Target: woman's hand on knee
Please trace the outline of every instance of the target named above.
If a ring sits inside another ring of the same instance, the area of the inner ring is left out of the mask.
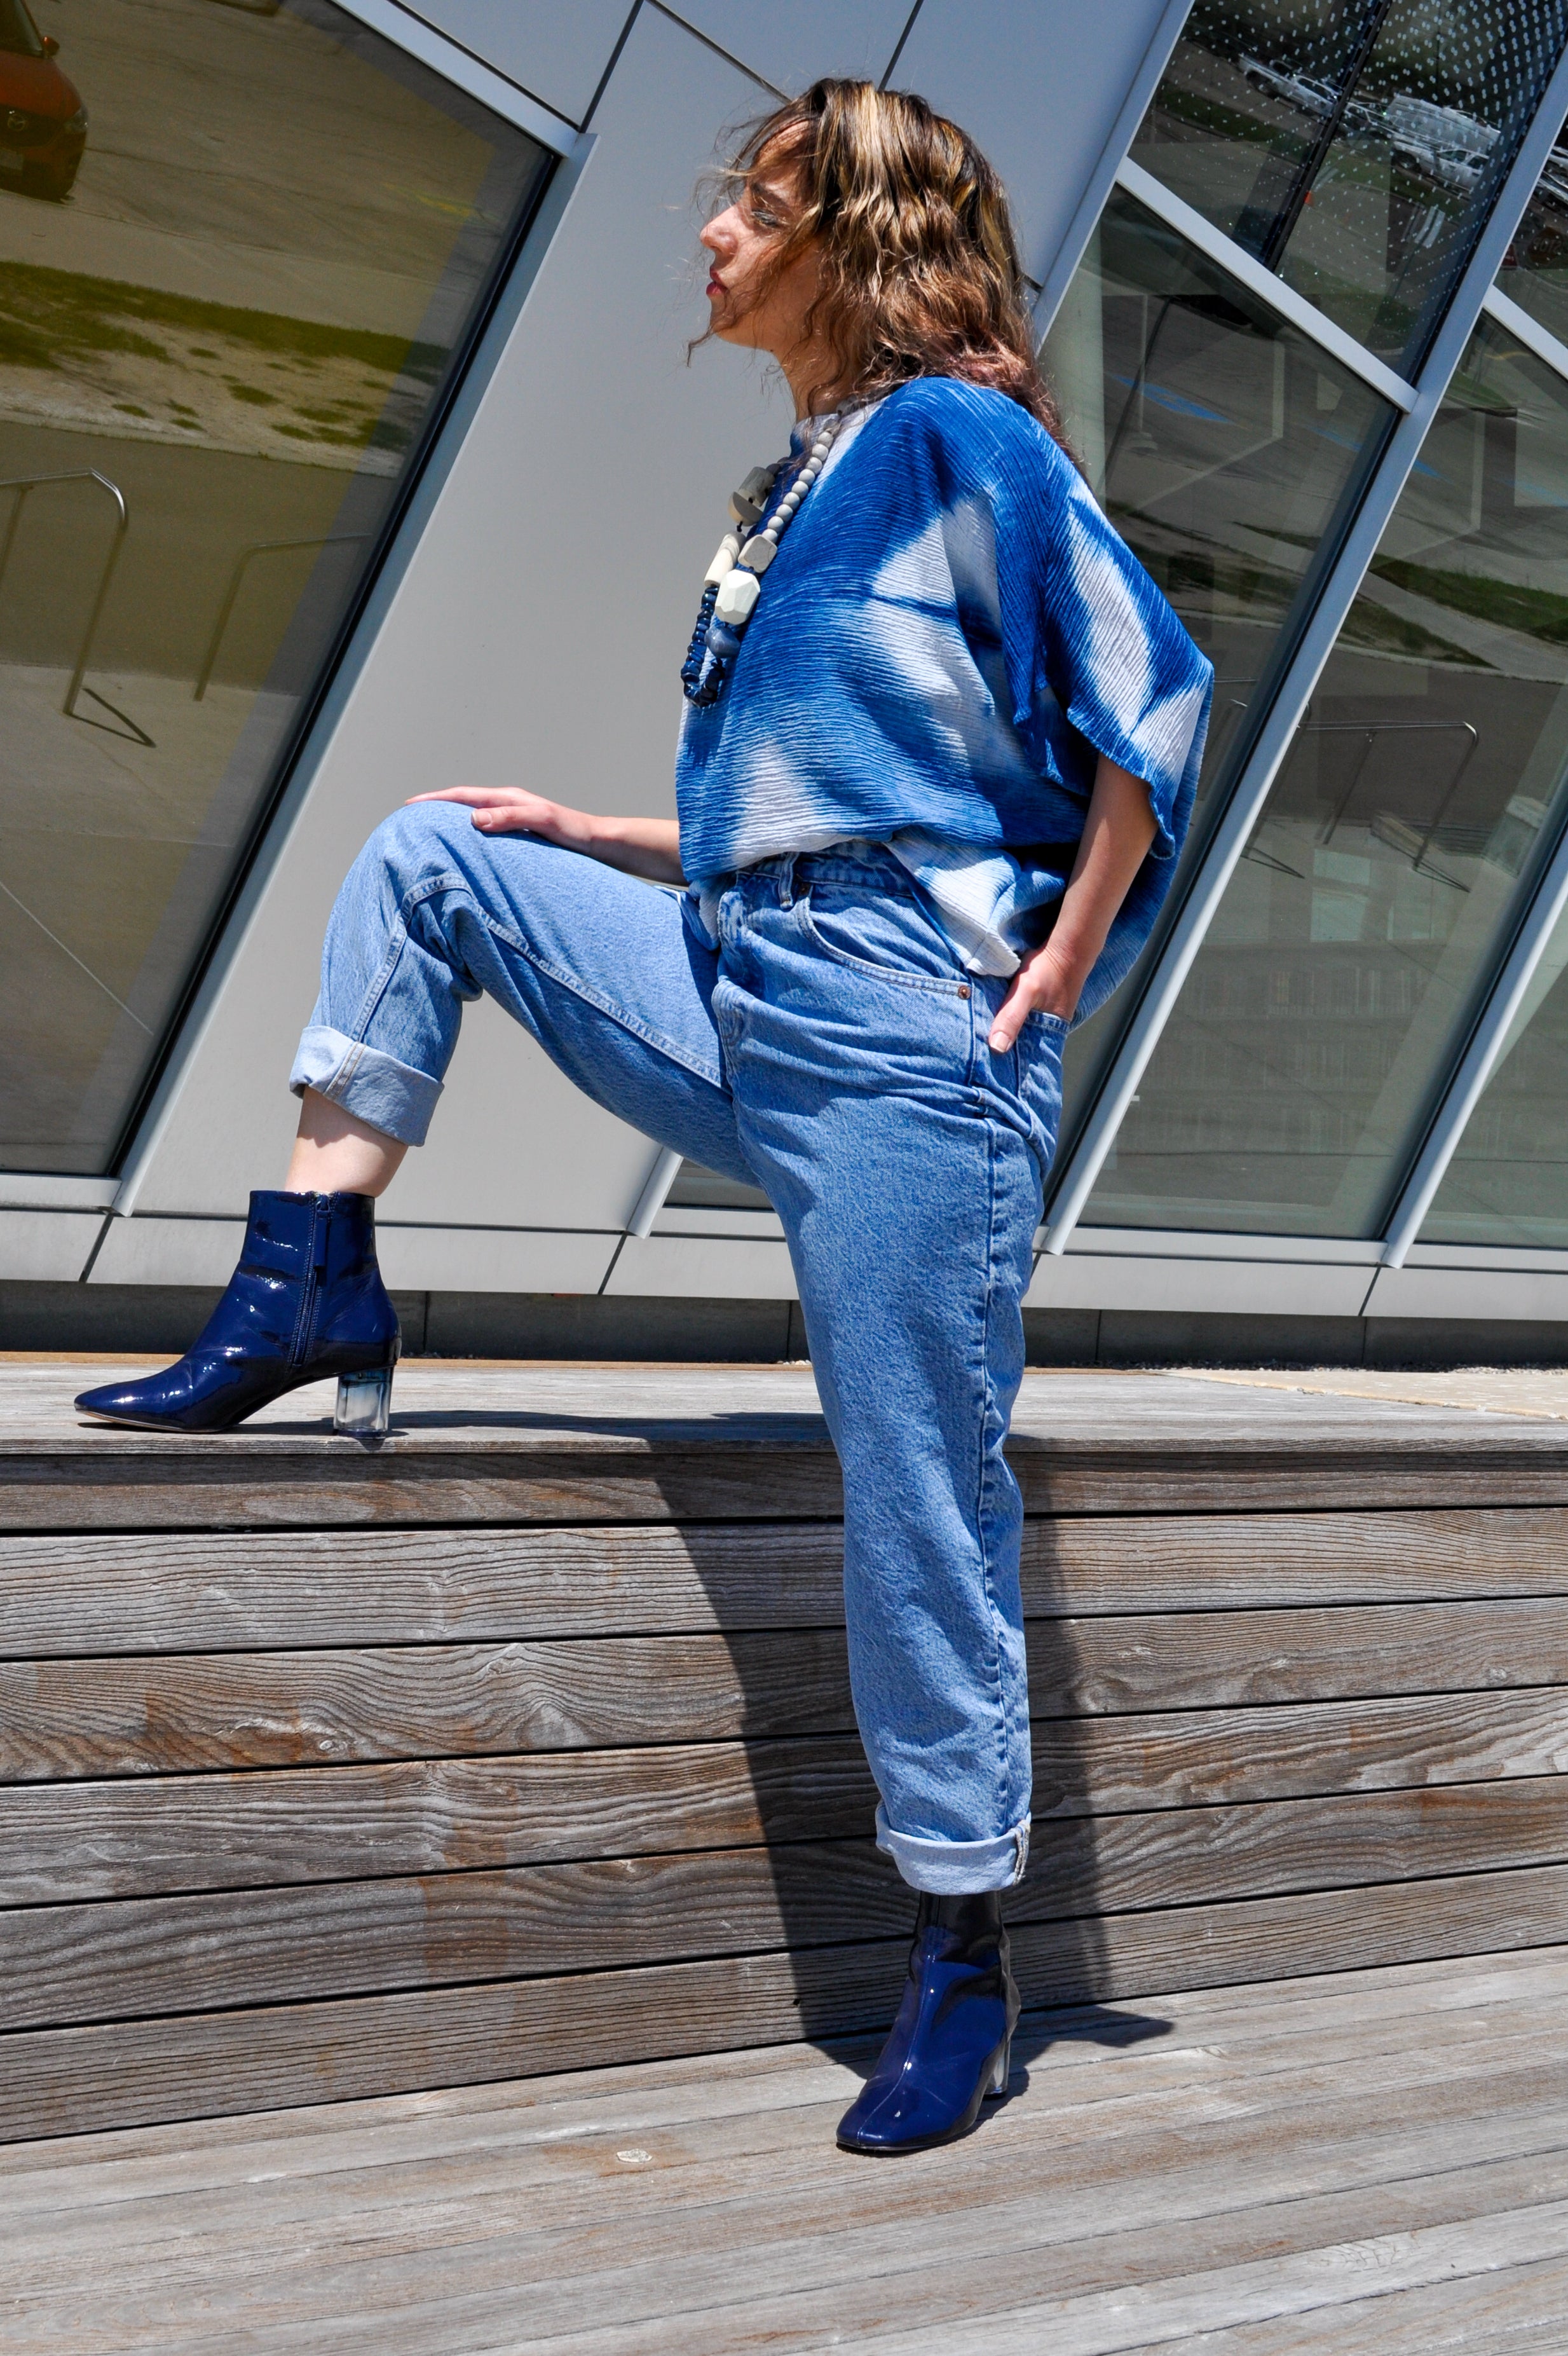
[[[678,848],[678,826],[675,820],[646,818],[612,818],[589,813],[557,803],[521,787],[458,787],[412,797],[410,802],[451,801],[471,808],[475,828],[487,834],[524,833],[596,859],[616,869],[656,882],[679,884],[684,881]]]
[[[460,803],[472,809],[474,826],[487,833],[527,832],[573,848],[586,848],[582,841],[573,839],[572,820],[580,830],[594,823],[586,813],[572,810],[521,787],[458,787],[411,797],[411,804],[440,800]]]

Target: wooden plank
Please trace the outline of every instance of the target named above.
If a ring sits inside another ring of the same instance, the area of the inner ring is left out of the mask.
[[[127,2346],[157,2330],[157,2343],[219,2351],[223,2329],[243,2328],[250,2345],[287,2344],[283,2335],[330,2329],[333,2347],[455,2352],[497,2344],[517,2282],[530,2286],[529,2339],[577,2338],[584,2322],[645,2334],[629,2348],[720,2356],[752,2346],[866,2345],[902,2311],[955,2326],[1047,2296],[1147,2279],[1372,2233],[1390,2237],[1539,2206],[1568,2192],[1562,2150],[1467,2167],[1443,2164],[1435,2132],[1401,2141],[1425,2169],[1393,2183],[1377,2180],[1349,2102],[1317,2105],[1288,2168],[1241,2127],[1221,2144],[1206,2169],[1161,2167],[1147,2138],[1136,2138],[1124,2181],[1093,2150],[1087,2184],[1072,2177],[1042,2126],[1008,2112],[946,2171],[945,2200],[926,2169],[896,2189],[856,2176],[828,2146],[834,2112],[853,2088],[841,2078],[790,2148],[758,2154],[732,2120],[730,2183],[718,2153],[696,2169],[675,2137],[654,2137],[646,2172],[631,2177],[603,2139],[562,2155],[542,2185],[507,2186],[501,2170],[407,2169],[400,2200],[370,2171],[320,2185],[320,2203],[276,2179],[225,2200],[151,2205],[146,2246],[136,2245],[133,2217],[101,2236],[94,2216],[92,2256],[27,2235],[0,2275],[15,2333],[47,2313],[69,2317],[71,2292],[86,2293],[105,2345]],[[1352,2147],[1348,2164],[1325,2146],[1334,2126]],[[1316,2159],[1318,2183],[1299,2180]]]
[[[913,1911],[908,1891],[868,1840],[570,1860],[519,1868],[302,1882],[293,1872],[280,1885],[0,1911],[0,2019],[15,2029],[579,1969],[610,1969],[709,1954],[815,1946],[906,1932]],[[1112,1819],[1046,1827],[1024,1886],[1008,1901],[1014,1927],[1071,1917],[1084,1957],[1098,1953],[1103,1916],[1125,1911],[1558,1863],[1568,1855],[1568,1781],[1551,1777],[1517,1785],[1468,1787],[1435,1810],[1420,1794]],[[350,1842],[338,1850],[339,1872],[362,1862]]]
[[[1364,2301],[1370,2277],[1383,2294],[1489,2276],[1496,2270],[1561,2259],[1568,2236],[1568,2201],[1556,2201],[1514,2211],[1402,2233],[1381,2244],[1360,2238],[1211,2270],[1181,2268],[1176,2259],[1167,2278],[1049,2297],[1032,2306],[997,2311],[965,2326],[922,2324],[877,2335],[886,2356],[1034,2356],[1047,2345],[1055,2356],[1104,2356],[1139,2339],[1163,2344],[1199,2340],[1241,2323],[1283,2320]],[[591,2332],[581,2337],[582,2356],[611,2356],[616,2335]]]
[[[96,2250],[113,2233],[127,2249],[142,2239],[155,2204],[165,2204],[184,2235],[231,2216],[235,2196],[250,2200],[259,2170],[273,2190],[261,2199],[307,2202],[319,2222],[352,2212],[362,2224],[374,2208],[416,2197],[421,2171],[439,2170],[443,2195],[469,2208],[497,2192],[515,2196],[533,2216],[535,2198],[560,2180],[562,2150],[605,2137],[678,2148],[688,2185],[703,2173],[725,2199],[742,2194],[739,2169],[820,2147],[820,2123],[850,2100],[878,2045],[876,2037],[840,2041],[831,2054],[797,2046],[627,2066],[496,2086],[263,2114],[228,2126],[216,2122],[0,2147],[6,2221],[0,2265],[25,2266],[30,2233],[40,2250],[58,2241],[72,2211],[91,2210]],[[1130,2094],[1140,2136],[1182,2136],[1219,2117],[1294,2114],[1298,2124],[1354,2093],[1365,2121],[1390,2129],[1392,2111],[1425,2086],[1468,2083],[1498,2141],[1468,2141],[1463,2158],[1472,2165],[1564,2146],[1535,2115],[1503,2120],[1522,2061],[1534,2062],[1546,2098],[1564,2069],[1563,1987],[1493,2008],[1434,2002],[1431,1981],[1399,1989],[1403,2001],[1362,2021],[1351,1990],[1331,2020],[1296,1981],[1275,1987],[1277,2025],[1263,2039],[1214,1999],[1160,1996],[1156,2033],[1111,2052],[1089,2040],[1099,2021],[1082,2008],[1026,2016],[1016,2042],[1032,2100],[1025,2117],[1047,2116],[1059,2192],[1100,2145],[1125,2142]],[[949,2182],[940,2198],[944,2211],[975,2203],[972,2181]],[[1391,2173],[1411,2171],[1409,2149],[1389,2154]],[[1408,1968],[1351,1979],[1403,1981]]]
[[[844,1637],[831,1629],[427,1646],[0,1662],[0,1780],[48,1780],[849,1732],[854,1729]],[[1568,1683],[1568,1599],[1535,1598],[1467,1603],[1111,1616],[1033,1622],[1028,1628],[1031,1707],[1040,1718]]]
[[[861,1836],[872,1819],[876,1796],[858,1740],[829,1740],[785,1744],[707,1745],[476,1761],[443,1761],[51,1786],[16,1785],[0,1792],[0,1902],[12,1904],[214,1886],[264,1886],[357,1875],[459,1872],[479,1867]]]
[[[373,1449],[355,1442],[274,1438],[261,1430],[169,1440],[124,1432],[71,1448],[0,1447],[0,1530],[238,1529],[833,1517],[842,1509],[837,1457],[815,1437],[742,1442],[731,1436],[685,1443],[600,1431],[571,1443],[512,1436],[486,1446],[392,1439]],[[1568,1505],[1568,1454],[1555,1428],[1454,1420],[1453,1430],[1410,1425],[1397,1442],[1380,1426],[1322,1441],[1310,1429],[1179,1447],[1015,1437],[1008,1452],[1031,1514],[1206,1513]]]
[[[858,1740],[831,1737],[781,1742],[652,1746],[644,1749],[9,1786],[0,1789],[0,1903],[14,1904],[389,1873],[852,1836],[862,1831],[874,1799]],[[1556,1689],[1043,1722],[1035,1725],[1035,1824],[1158,1812],[1147,1838],[1174,1842],[1168,1817],[1183,1810],[1379,1791],[1424,1791],[1557,1775],[1568,1755],[1568,1689]]]
[[[1443,1695],[1043,1722],[1034,1728],[1034,1817],[1171,1808],[1561,1772],[1568,1764],[1568,1688],[1551,1687],[1503,1693]]]
[[[4,2040],[0,2138],[12,2139],[524,2076],[539,2072],[869,2030],[886,2024],[904,1967],[902,1939],[838,1948],[608,1972],[69,2029],[16,2032]],[[1028,2002],[1116,2001],[1182,1984],[1194,1987],[1557,1944],[1568,1939],[1568,1867],[1409,1883],[1376,1892],[1326,1893],[1108,1918],[1091,1962],[1072,1924],[1026,1927],[1015,1943],[1015,1963]]]
[[[833,1523],[720,1526],[362,1532],[94,1534],[0,1537],[0,1656],[26,1659],[118,1654],[514,1640],[842,1624],[841,1532]],[[1031,1617],[1568,1595],[1568,1510],[1527,1507],[1386,1513],[1215,1514],[1034,1520],[1026,1523],[1022,1565],[1026,1608]]]
[[[1425,2287],[1372,2291],[1364,2298],[1291,2318],[1289,2346],[1303,2356],[1433,2356],[1433,2351],[1453,2351],[1453,2356],[1536,2356],[1568,2344],[1568,2258],[1557,2257],[1517,2265],[1498,2264],[1467,2279],[1444,2278]],[[1207,2330],[1201,2341],[1202,2356],[1281,2356],[1282,2327],[1277,2318]],[[1121,2356],[1154,2356],[1174,2345],[1168,2337],[1121,2351]]]

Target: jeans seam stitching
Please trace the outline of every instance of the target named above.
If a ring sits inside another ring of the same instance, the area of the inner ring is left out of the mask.
[[[989,1665],[996,1692],[999,1779],[1002,1790],[1007,1791],[1011,1746],[1007,1685],[1002,1674],[1001,1618],[996,1597],[987,1515],[993,1483],[989,1445],[989,1428],[994,1409],[994,1390],[990,1372],[991,1323],[996,1276],[995,1260],[997,1188],[995,1123],[987,1119],[987,1205],[985,1292],[982,1314],[982,1387],[983,1411],[976,1520],[984,1587],[991,1622],[992,1650]]]
[[[950,981],[932,977],[905,974],[839,950],[821,936],[811,916],[809,894],[799,902],[802,927],[812,946],[831,960],[855,971],[864,973],[894,986],[961,1000],[970,994],[969,986],[958,979]]]
[[[675,1063],[723,1091],[724,1084],[721,1062],[708,1068],[685,1053],[665,1036],[630,1015],[624,1008],[540,956],[510,929],[492,918],[474,902],[481,921],[493,937],[504,942],[535,969],[610,1018],[631,1035],[639,1038]]]

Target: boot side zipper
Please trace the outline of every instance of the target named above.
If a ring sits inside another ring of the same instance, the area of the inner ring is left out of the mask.
[[[291,1367],[304,1365],[312,1355],[318,1302],[325,1260],[330,1215],[318,1200],[313,1204],[308,1262],[304,1273],[300,1306],[289,1355]]]

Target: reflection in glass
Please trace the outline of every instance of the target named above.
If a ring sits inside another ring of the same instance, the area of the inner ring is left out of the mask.
[[[1471,342],[1287,758],[1091,1200],[1095,1223],[1355,1237],[1376,1234],[1568,802],[1568,387],[1488,323]]]
[[[1524,134],[1568,36],[1566,0],[1395,0],[1385,10],[1349,101],[1322,155],[1278,265],[1285,281],[1376,351],[1413,372]]]
[[[1131,199],[1116,194],[1060,309],[1043,354],[1076,447],[1102,504],[1216,667],[1215,703],[1186,867],[1246,747],[1252,714],[1264,707],[1337,537],[1336,524],[1381,445],[1390,412],[1371,390],[1267,312]],[[1098,1076],[1136,993],[1136,978],[1069,1042],[1066,1077],[1067,1126]]]
[[[1411,370],[1418,362],[1447,292],[1465,262],[1568,36],[1567,0],[1197,0],[1132,150],[1134,158],[1371,348]]]
[[[1131,150],[1133,158],[1247,251],[1273,267],[1282,251],[1342,102],[1384,10],[1378,0],[1309,0],[1284,8],[1275,0],[1197,0]]]
[[[1420,1241],[1568,1248],[1568,916],[1557,925],[1504,1042],[1499,1061],[1464,1132],[1421,1232]]]
[[[1499,289],[1563,343],[1568,345],[1568,139],[1561,139],[1552,152],[1518,231],[1507,253],[1497,282]]]
[[[288,0],[274,12],[75,0],[61,20],[59,65],[86,116],[86,148],[68,202],[0,169],[0,664],[7,712],[0,768],[0,1167],[97,1173],[111,1164],[343,627],[418,444],[549,162],[539,147],[322,0]],[[19,0],[0,0],[0,93],[10,64],[4,32]]]

